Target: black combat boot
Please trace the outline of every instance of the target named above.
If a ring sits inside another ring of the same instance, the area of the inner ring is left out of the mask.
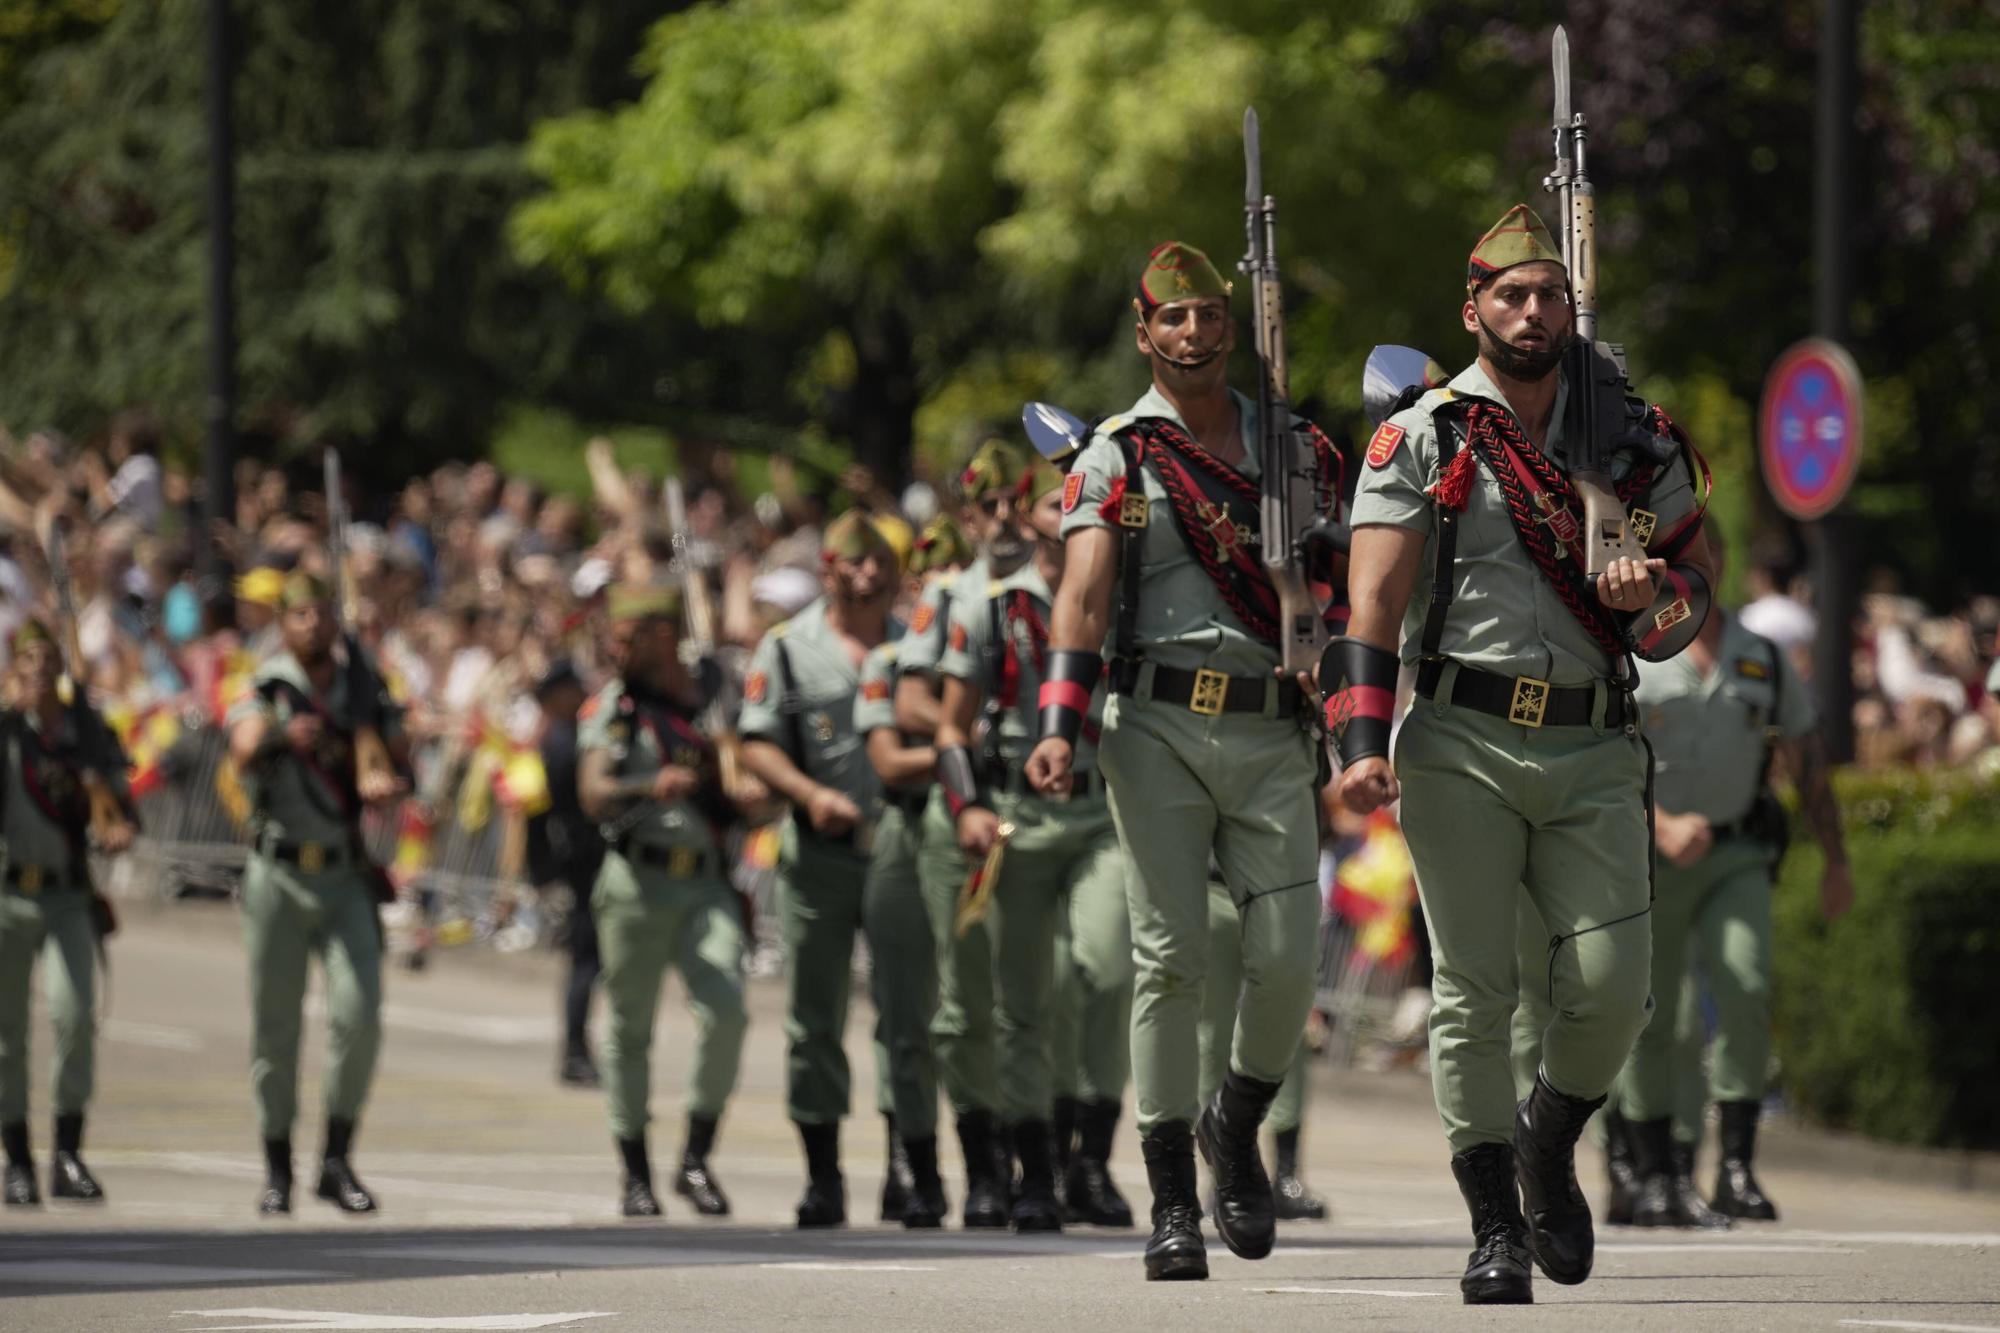
[[[558,1075],[559,1083],[565,1086],[590,1089],[600,1087],[600,1073],[588,1048],[579,1046],[568,1048],[559,1064]]]
[[[963,1225],[968,1229],[1000,1229],[1009,1226],[1010,1213],[1005,1190],[997,1169],[992,1112],[976,1109],[959,1116],[957,1130],[965,1162],[967,1184],[963,1212]]]
[[[1012,1139],[1021,1165],[1020,1193],[1011,1210],[1012,1226],[1017,1233],[1058,1232],[1062,1231],[1062,1209],[1056,1198],[1048,1121],[1024,1120],[1013,1125]]]
[[[1065,1183],[1066,1216],[1069,1220],[1105,1227],[1129,1228],[1135,1224],[1132,1210],[1109,1175],[1109,1162],[1122,1103],[1114,1098],[1078,1103],[1078,1145],[1070,1160]]]
[[[1763,1192],[1752,1171],[1757,1125],[1761,1109],[1760,1102],[1744,1100],[1719,1102],[1721,1154],[1713,1200],[1714,1209],[1726,1215],[1751,1220],[1776,1221],[1778,1215],[1775,1206]]]
[[[1198,1121],[1195,1138],[1214,1178],[1216,1209],[1214,1220],[1218,1232],[1232,1253],[1246,1259],[1262,1259],[1270,1253],[1275,1239],[1275,1201],[1259,1148],[1259,1130],[1282,1084],[1255,1080],[1231,1070]]]
[[[1612,1225],[1631,1225],[1637,1184],[1629,1125],[1616,1106],[1607,1106],[1604,1118],[1606,1137],[1605,1151],[1609,1189],[1606,1207],[1606,1222]]]
[[[1155,1127],[1142,1137],[1142,1148],[1152,1195],[1151,1221],[1154,1227],[1144,1252],[1147,1280],[1204,1280],[1209,1276],[1204,1242],[1200,1230],[1200,1210],[1197,1198],[1193,1135],[1186,1121],[1169,1121]]]
[[[628,1218],[648,1218],[662,1216],[663,1210],[654,1192],[649,1157],[645,1141],[643,1136],[615,1140],[624,1173],[621,1191],[621,1215]]]
[[[1069,1203],[1068,1188],[1071,1168],[1074,1161],[1079,1127],[1083,1114],[1083,1103],[1074,1097],[1059,1095],[1054,1098],[1050,1140],[1056,1196],[1066,1222],[1086,1220],[1072,1214]]]
[[[99,1184],[80,1159],[84,1120],[82,1113],[56,1115],[54,1123],[55,1155],[51,1170],[50,1193],[51,1197],[86,1202],[102,1202],[105,1196]]]
[[[290,1215],[293,1184],[292,1144],[289,1138],[264,1139],[263,1145],[266,1167],[266,1180],[259,1199],[257,1210],[261,1215]]]
[[[35,1175],[27,1122],[13,1122],[0,1127],[0,1140],[4,1140],[6,1162],[4,1180],[4,1203],[8,1206],[38,1206],[42,1201]]]
[[[936,1136],[905,1137],[902,1141],[903,1154],[908,1166],[911,1179],[909,1198],[901,1216],[905,1229],[934,1229],[942,1227],[947,1205],[938,1165]]]
[[[1670,1190],[1678,1225],[1691,1228],[1712,1229],[1729,1229],[1732,1223],[1729,1217],[1712,1209],[1699,1193],[1693,1175],[1697,1146],[1676,1141],[1672,1147],[1670,1158]]]
[[[1625,1122],[1632,1152],[1633,1189],[1630,1223],[1639,1227],[1673,1227],[1682,1225],[1675,1207],[1672,1184],[1672,1136],[1670,1118],[1662,1117],[1657,1119]]]
[[[1299,1127],[1275,1132],[1276,1171],[1273,1181],[1275,1215],[1280,1220],[1323,1220],[1327,1215],[1327,1205],[1306,1186],[1298,1167]]]
[[[1533,1300],[1526,1225],[1519,1200],[1513,1149],[1503,1144],[1485,1143],[1452,1156],[1452,1169],[1470,1213],[1475,1244],[1460,1284],[1465,1304],[1532,1304]]]
[[[879,1220],[899,1222],[904,1220],[911,1193],[912,1171],[893,1114],[884,1113],[886,1137],[886,1153],[885,1176],[880,1202]]]
[[[823,1124],[798,1124],[808,1168],[808,1183],[796,1211],[798,1229],[839,1228],[846,1224],[844,1180],[839,1165],[839,1121]]]
[[[708,1157],[713,1148],[718,1128],[717,1118],[689,1115],[685,1147],[673,1186],[676,1194],[691,1201],[698,1214],[705,1216],[727,1216],[730,1212],[730,1204],[708,1164]]]
[[[1567,1285],[1579,1284],[1589,1277],[1594,1259],[1594,1237],[1591,1214],[1575,1175],[1574,1148],[1588,1119],[1607,1098],[1584,1099],[1559,1093],[1538,1073],[1533,1091],[1517,1108],[1514,1144],[1523,1207],[1530,1224],[1531,1249],[1537,1264],[1551,1280]]]
[[[334,1203],[342,1212],[363,1213],[377,1211],[377,1202],[357,1178],[347,1159],[356,1127],[354,1120],[336,1119],[328,1120],[320,1174],[316,1191],[317,1198]]]

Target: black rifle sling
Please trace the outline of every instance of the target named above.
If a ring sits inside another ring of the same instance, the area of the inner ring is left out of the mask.
[[[788,739],[786,749],[800,771],[810,777],[806,759],[801,718],[803,703],[797,692],[786,643],[781,637],[774,641],[778,679],[780,712],[786,718]]]
[[[982,710],[986,724],[982,745],[982,759],[989,771],[1004,768],[1000,734],[1005,705],[1002,696],[1007,645],[1003,637],[1007,630],[1003,597],[995,595],[987,597],[988,636],[982,651],[985,685]]]
[[[1143,569],[1143,549],[1146,525],[1125,525],[1122,512],[1116,518],[1120,525],[1121,555],[1119,598],[1114,636],[1114,665],[1113,688],[1129,692],[1136,684],[1141,655],[1137,646],[1137,624]],[[1119,438],[1126,464],[1125,498],[1144,497],[1144,479],[1136,445],[1127,439]]]
[[[1441,661],[1440,649],[1443,632],[1455,590],[1455,552],[1459,512],[1441,502],[1434,505],[1437,526],[1433,580],[1421,641],[1421,660],[1427,663]],[[1456,415],[1441,407],[1434,412],[1433,419],[1439,443],[1438,473],[1441,478],[1453,457],[1463,445],[1463,423]]]

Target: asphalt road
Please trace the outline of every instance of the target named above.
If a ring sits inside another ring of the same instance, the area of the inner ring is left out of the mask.
[[[1268,1261],[1243,1263],[1211,1241],[1212,1280],[1203,1284],[1144,1283],[1137,1234],[1088,1231],[1035,1239],[956,1230],[917,1235],[869,1221],[807,1238],[787,1228],[802,1172],[782,1102],[781,990],[757,982],[744,1078],[713,1163],[737,1207],[728,1225],[705,1224],[671,1196],[663,1222],[627,1223],[616,1217],[617,1170],[599,1096],[555,1085],[557,959],[464,952],[389,979],[384,1059],[354,1160],[385,1206],[372,1218],[344,1218],[302,1191],[292,1219],[253,1216],[261,1168],[248,1096],[246,984],[237,922],[226,905],[127,908],[100,1045],[99,1086],[86,1155],[111,1196],[104,1206],[55,1205],[0,1214],[0,1329],[629,1329],[677,1327],[1229,1329],[1351,1321],[1394,1330],[1522,1325],[1600,1329],[1863,1328],[2000,1331],[2000,1192],[1960,1189],[1916,1169],[1888,1179],[1862,1174],[1833,1141],[1774,1125],[1762,1177],[1786,1214],[1783,1223],[1706,1236],[1602,1230],[1594,1279],[1573,1289],[1538,1281],[1536,1308],[1475,1312],[1460,1305],[1455,1282],[1469,1241],[1425,1080],[1405,1073],[1364,1075],[1317,1067],[1306,1133],[1310,1180],[1334,1205],[1332,1221],[1288,1226]],[[679,1151],[676,1099],[690,1025],[670,994],[657,1056],[655,1160]],[[852,1214],[872,1218],[884,1151],[873,1114],[849,1121],[846,1142]],[[34,1059],[37,1150],[47,1162],[46,1033],[38,1018]],[[1114,1170],[1143,1211],[1143,1174],[1128,1120]],[[862,1000],[849,1040],[860,1088],[873,1087]],[[301,1105],[316,1108],[321,1020],[315,1018]],[[319,1131],[314,1110],[298,1138],[306,1187]]]

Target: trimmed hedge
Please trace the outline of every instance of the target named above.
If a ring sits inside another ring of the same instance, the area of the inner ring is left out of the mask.
[[[1840,921],[1828,924],[1818,912],[1823,859],[1815,842],[1800,829],[1776,888],[1774,1018],[1780,1082],[1791,1104],[1816,1121],[1883,1140],[1937,1147],[2000,1149],[2000,786],[1973,778],[1902,773],[1841,775],[1840,793],[1856,887],[1856,907]]]

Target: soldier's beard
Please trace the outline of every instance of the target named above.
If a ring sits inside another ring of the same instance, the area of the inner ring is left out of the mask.
[[[1504,339],[1479,316],[1481,353],[1502,375],[1519,382],[1534,383],[1544,379],[1557,368],[1569,344],[1569,336],[1554,340],[1546,348],[1534,349],[1517,346]]]
[[[1016,531],[1008,531],[994,537],[987,543],[985,555],[990,571],[994,577],[1004,577],[1019,568],[1031,554],[1031,545]]]

